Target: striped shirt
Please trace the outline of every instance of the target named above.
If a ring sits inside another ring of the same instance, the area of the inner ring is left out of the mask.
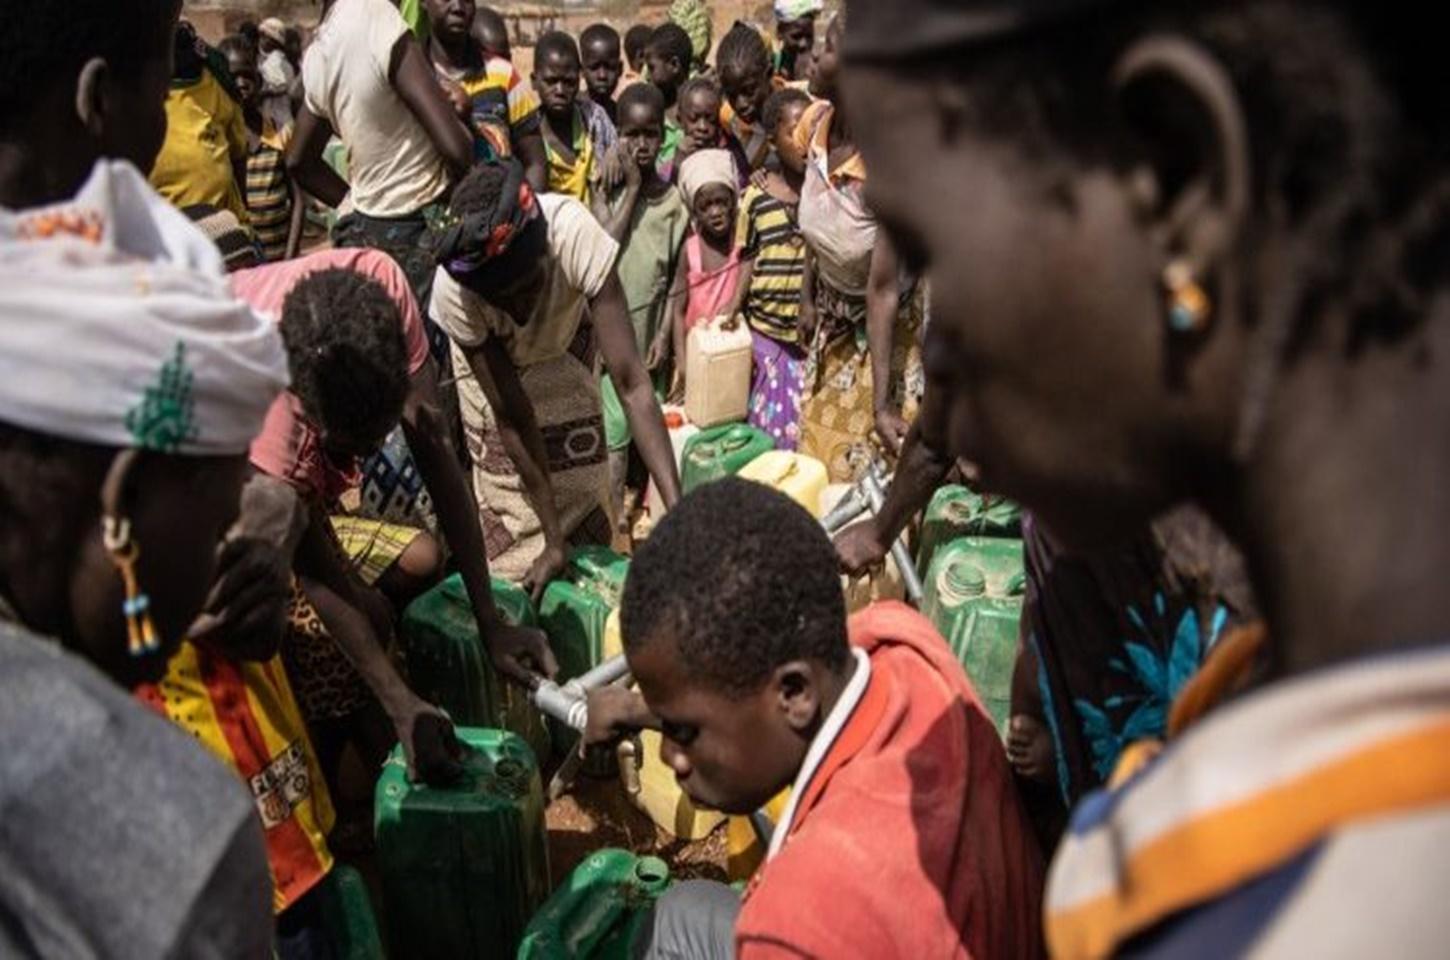
[[[1450,913],[1442,906],[1450,865],[1450,648],[1441,647],[1377,656],[1283,681],[1217,707],[1174,739],[1144,766],[1080,803],[1051,870],[1046,903],[1046,929],[1053,956],[1067,960],[1126,952],[1138,957],[1442,957],[1450,937]],[[1233,636],[1219,645],[1199,676],[1213,674],[1214,661],[1233,655]],[[1174,723],[1199,693],[1197,676],[1175,706]],[[1133,764],[1144,752],[1130,749],[1119,766]]]
[[[742,258],[753,258],[755,262],[749,290],[742,306],[742,312],[753,330],[782,342],[793,343],[798,341],[798,324],[804,272],[805,243],[797,222],[795,210],[766,191],[753,185],[746,190],[742,200],[737,229],[737,242]]]
[[[292,194],[284,159],[285,143],[268,128],[260,138],[251,137],[246,172],[246,200],[251,226],[266,262],[285,260],[292,215]]]
[[[489,161],[512,156],[517,139],[540,129],[539,102],[535,93],[511,62],[500,57],[488,56],[482,67],[455,73],[435,64],[435,71],[441,77],[459,84],[472,103],[471,126],[474,134],[476,159]]]

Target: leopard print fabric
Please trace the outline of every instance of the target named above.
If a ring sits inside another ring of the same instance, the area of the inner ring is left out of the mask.
[[[372,696],[361,677],[329,634],[316,610],[306,597],[298,583],[294,581],[282,651],[288,677],[306,720],[326,720],[348,716],[369,703]]]

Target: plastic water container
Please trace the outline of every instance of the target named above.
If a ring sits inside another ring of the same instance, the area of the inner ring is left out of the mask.
[[[684,450],[681,471],[683,493],[687,494],[706,483],[736,474],[760,456],[774,449],[774,443],[767,433],[744,424],[730,424],[701,431],[687,441]]]
[[[638,737],[638,746],[633,758],[623,754],[620,766],[621,779],[632,802],[662,829],[677,838],[692,841],[705,838],[726,819],[724,814],[697,808],[679,786],[673,772],[660,757],[661,735],[655,730],[642,730]],[[609,619],[606,632],[604,657],[608,658],[624,652],[617,610]]]
[[[982,702],[1001,734],[1005,735],[1010,712],[1012,676],[1018,651],[1020,624],[1025,593],[1025,580],[1021,541],[989,538],[962,538],[939,549],[926,577],[922,612],[935,624],[965,669]]]
[[[818,460],[802,454],[784,451],[770,451],[760,456],[739,471],[738,477],[768,486],[787,495],[817,518],[822,516],[822,497],[828,485],[829,480],[826,466]]]
[[[686,448],[690,440],[701,432],[699,427],[689,422],[683,407],[667,405],[661,409],[670,438],[676,466],[682,475]],[[665,512],[663,501],[655,483],[651,480],[648,486],[646,504],[648,512],[653,521],[657,523]]]
[[[531,921],[516,955],[519,960],[628,960],[632,957],[631,945],[650,905],[671,885],[669,866],[655,857],[639,857],[624,850],[606,849],[594,853],[577,868]]]
[[[533,753],[521,739],[506,731],[458,728],[459,738],[470,747],[461,781],[444,789],[409,783],[400,746],[385,763],[375,794],[375,824],[390,956],[427,960],[467,960],[507,956],[515,951],[530,920],[546,900],[549,889],[543,791]]]
[[[727,878],[733,883],[748,880],[765,860],[766,846],[761,843],[755,828],[749,817],[731,815],[728,820],[726,845],[727,849]],[[793,788],[787,787],[773,799],[760,811],[773,826],[780,823]]]
[[[385,960],[386,956],[365,882],[356,869],[344,864],[336,863],[319,889],[319,904],[332,955],[339,960]]]
[[[1021,509],[1017,504],[1003,498],[980,494],[964,486],[950,485],[938,489],[924,513],[918,552],[918,569],[928,569],[936,551],[947,543],[965,536],[1015,538],[1021,537]]]
[[[628,559],[604,547],[587,546],[573,549],[570,561],[560,578],[548,584],[540,601],[538,623],[546,634],[560,667],[558,678],[561,682],[579,676],[598,664],[608,655],[604,653],[606,627],[610,614],[619,606],[629,563]],[[571,748],[578,739],[577,733],[551,720],[548,724],[554,746],[561,753]]]
[[[463,726],[507,729],[523,737],[541,763],[551,755],[551,741],[542,717],[530,703],[527,692],[496,675],[478,630],[473,609],[460,575],[454,575],[410,604],[403,615],[399,635],[404,671],[414,692],[447,711],[455,723]],[[493,580],[493,598],[503,618],[512,625],[535,626],[537,621],[530,598],[522,589],[506,581]]]
[[[725,423],[743,421],[747,417],[753,360],[752,336],[748,325],[737,321],[732,329],[727,329],[728,318],[722,317],[699,325],[690,331],[687,341],[686,390],[685,405],[689,420],[703,429]]]

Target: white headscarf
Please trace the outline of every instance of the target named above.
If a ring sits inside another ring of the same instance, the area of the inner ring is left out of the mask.
[[[286,355],[276,326],[230,294],[219,253],[184,215],[164,202],[129,163],[101,161],[72,201],[17,213],[0,208],[0,420],[40,433],[112,447],[136,447],[189,455],[228,455],[247,451],[272,401],[288,384]]]
[[[690,154],[679,168],[677,180],[687,207],[693,213],[696,194],[705,186],[717,183],[727,185],[738,197],[739,183],[737,168],[732,153],[723,149],[707,149]]]
[[[818,15],[823,10],[823,0],[775,0],[774,11],[777,21],[784,22],[796,21],[806,17]]]

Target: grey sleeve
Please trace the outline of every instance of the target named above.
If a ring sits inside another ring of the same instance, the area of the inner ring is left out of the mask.
[[[264,960],[272,956],[274,935],[273,888],[261,824],[254,812],[249,813],[237,826],[231,839],[206,883],[198,893],[185,926],[169,956],[175,960]]]

